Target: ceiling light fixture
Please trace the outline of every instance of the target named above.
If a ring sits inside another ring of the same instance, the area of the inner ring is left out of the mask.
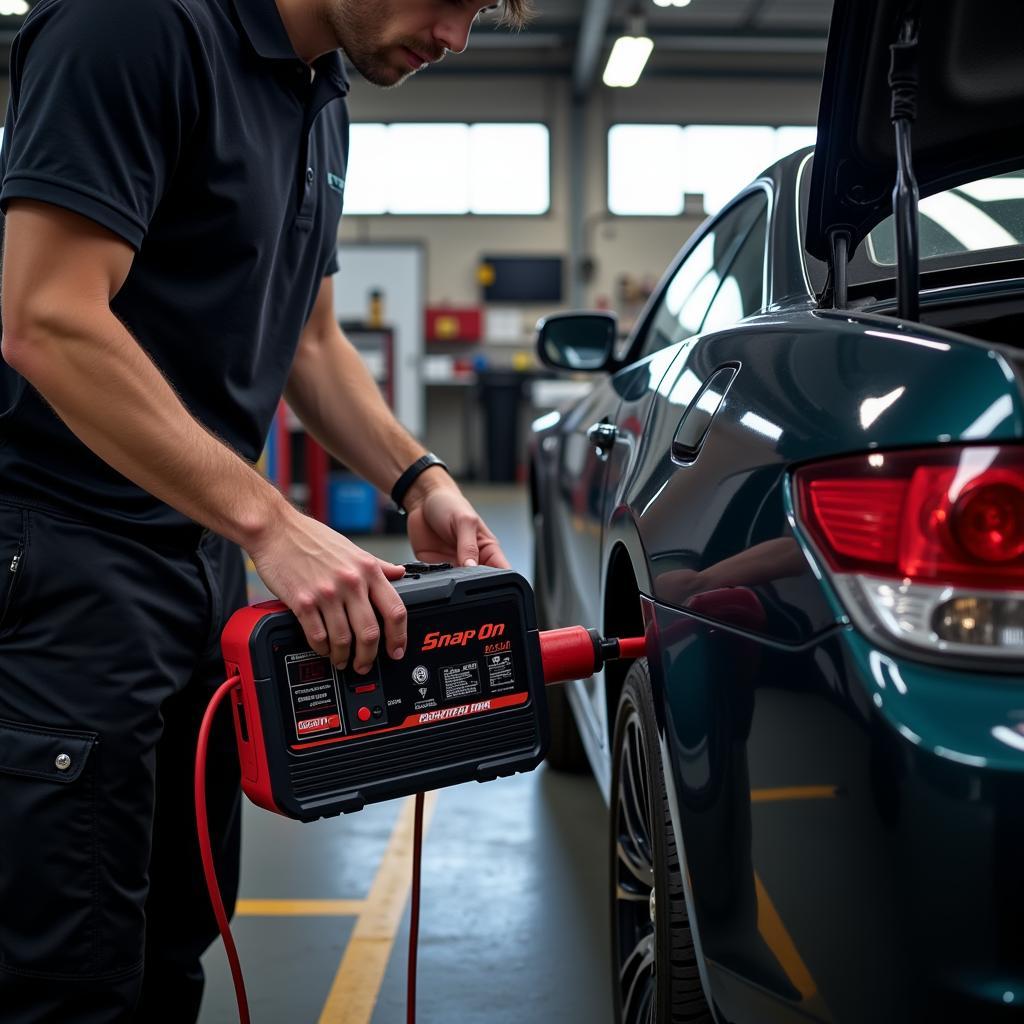
[[[29,6],[26,0],[0,0],[0,16],[22,16],[27,14],[29,10]]]
[[[645,35],[643,15],[635,11],[628,20],[627,34],[619,37],[614,43],[603,74],[603,81],[606,86],[625,88],[634,86],[640,77],[653,49],[653,41]]]
[[[685,7],[690,4],[691,0],[653,0],[656,6],[664,8],[669,7]]]

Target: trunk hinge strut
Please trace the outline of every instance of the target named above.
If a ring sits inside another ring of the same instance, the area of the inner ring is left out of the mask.
[[[893,210],[896,229],[897,257],[897,296],[898,314],[901,319],[916,321],[919,315],[919,298],[920,276],[918,211],[919,193],[913,169],[911,127],[917,116],[918,76],[917,47],[918,40],[916,19],[909,17],[901,25],[898,41],[890,46],[891,62],[888,80],[892,95],[891,120],[894,126],[897,170],[893,196]]]
[[[822,305],[829,301],[834,309],[846,309],[848,301],[848,268],[851,236],[847,230],[837,229],[829,233],[830,254],[828,279],[822,297]]]

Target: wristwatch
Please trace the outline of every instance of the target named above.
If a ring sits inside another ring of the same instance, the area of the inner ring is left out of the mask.
[[[401,514],[408,514],[403,504],[404,499],[415,480],[427,469],[433,466],[440,466],[448,472],[448,466],[436,454],[428,452],[410,465],[400,476],[392,488],[390,496]]]

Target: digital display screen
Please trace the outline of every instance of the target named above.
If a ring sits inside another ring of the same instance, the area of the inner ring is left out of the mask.
[[[302,684],[331,677],[328,658],[315,658],[296,664],[297,674],[297,681]]]

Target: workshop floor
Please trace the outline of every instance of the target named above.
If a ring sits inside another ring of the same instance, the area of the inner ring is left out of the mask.
[[[418,1018],[424,1024],[610,1024],[604,804],[592,778],[558,775],[543,766],[532,774],[482,785],[469,783],[428,797],[420,936]],[[400,1024],[404,1021],[412,800],[372,806],[357,814],[303,826],[245,804],[241,892],[233,929],[243,963],[254,1024]],[[526,497],[522,488],[489,486],[467,491],[502,543],[514,569],[530,576],[531,544]],[[220,942],[204,957],[209,984],[199,1024],[228,1024],[237,1020],[232,985]],[[383,557],[402,562],[411,555],[403,538],[367,538],[364,546]]]

